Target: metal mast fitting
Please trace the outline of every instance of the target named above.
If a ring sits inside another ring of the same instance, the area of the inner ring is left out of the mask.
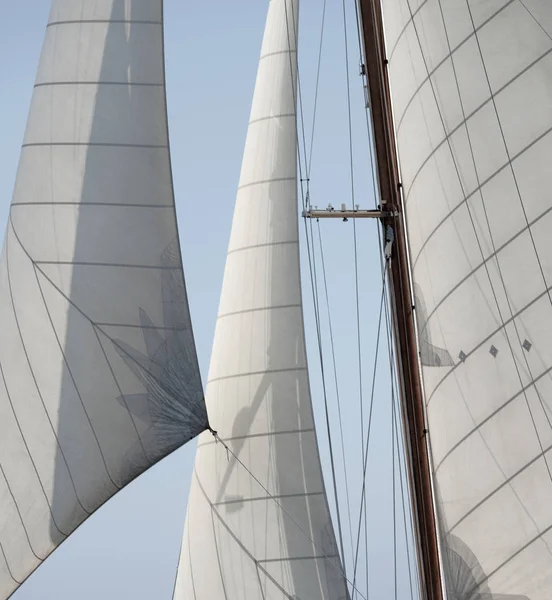
[[[302,215],[305,218],[313,218],[317,219],[326,218],[341,218],[344,222],[351,218],[360,218],[364,219],[368,218],[377,219],[381,219],[394,216],[392,211],[384,211],[377,209],[359,209],[359,205],[356,205],[354,209],[347,208],[345,204],[342,204],[340,209],[335,209],[330,203],[326,209],[319,210],[318,207],[303,210]]]

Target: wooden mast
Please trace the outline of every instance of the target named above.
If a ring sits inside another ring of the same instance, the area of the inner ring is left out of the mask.
[[[422,390],[419,369],[407,252],[407,246],[391,106],[380,0],[359,0],[368,84],[369,88],[376,156],[382,208],[398,216],[383,219],[384,230],[391,225],[394,233],[392,264],[389,275],[393,308],[395,337],[398,350],[397,360],[402,383],[401,389],[403,417],[406,423],[406,438],[410,467],[410,481],[417,527],[418,551],[426,600],[443,600],[443,592],[438,549],[436,525],[426,433]]]

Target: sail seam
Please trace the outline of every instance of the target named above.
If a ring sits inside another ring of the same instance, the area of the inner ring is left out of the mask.
[[[527,384],[496,409],[484,419],[475,427],[467,433],[455,444],[448,450],[435,468],[435,472],[437,472],[454,451],[466,441],[470,437],[479,431],[479,429],[495,417],[499,413],[519,397],[532,387],[545,376],[552,372],[552,366],[535,377],[531,382]],[[488,339],[483,341],[481,345],[488,341]]]
[[[70,366],[66,355],[56,329],[54,325],[52,317],[38,276],[36,263],[32,262],[33,270],[40,293],[43,305],[48,317],[52,332],[54,336],[63,360],[64,364],[79,400],[97,446],[107,475],[109,479],[116,489],[120,490],[121,486],[115,482],[109,471],[106,459],[96,432],[82,396],[78,388],[77,383]],[[92,513],[81,505],[84,510],[90,515]],[[68,463],[67,468],[70,474],[71,473]]]
[[[260,375],[268,375],[272,374],[281,373],[301,371],[305,371],[308,369],[305,367],[291,367],[293,368],[275,369],[267,369],[260,371],[248,372],[218,377],[213,378],[208,380],[207,384],[213,383],[213,382],[235,378],[251,376]]]
[[[216,502],[212,503],[212,506],[216,506],[233,504],[237,504],[247,502],[253,502],[269,500],[276,499],[280,499],[301,498],[315,496],[323,496],[325,492],[322,491],[318,492],[312,492],[289,494],[274,495],[258,497],[246,498],[242,498]]]
[[[164,83],[131,82],[133,81],[60,81],[55,82],[42,82],[34,84],[34,88],[57,86],[74,85],[102,85],[125,86],[152,87],[163,87]]]
[[[210,508],[213,533],[213,537],[215,546],[215,550],[217,558],[217,562],[219,571],[220,578],[225,600],[228,600],[224,579],[222,565],[219,552],[217,536],[216,534],[213,511],[215,511],[211,503]]]
[[[93,324],[99,327],[114,327],[135,328],[143,330],[168,331],[179,332],[186,331],[190,328],[185,326],[179,327],[172,327],[152,325],[133,324],[129,323],[107,322],[94,322]]]
[[[547,210],[542,213],[527,225],[525,226],[486,257],[482,261],[451,288],[439,301],[432,310],[427,319],[421,331],[421,333],[426,329],[430,320],[442,305],[468,280],[472,277],[493,258],[498,257],[498,254],[501,252],[511,244],[518,238],[525,233],[528,233],[531,228],[552,211],[552,205]]]
[[[49,508],[53,518],[52,510],[36,465],[25,437],[10,394],[4,372],[0,362],[0,375],[6,391],[6,395],[9,403],[23,443],[36,476],[40,487],[43,493],[45,501]],[[34,556],[42,563],[45,559],[37,555],[32,545],[31,539],[15,496],[3,467],[0,462],[0,470],[6,482],[7,489],[12,498],[31,551]],[[61,535],[65,536],[67,535],[60,531]]]
[[[536,144],[541,141],[552,132],[551,126],[532,142],[521,150],[521,151],[500,167],[472,191],[467,195],[446,215],[442,219],[428,235],[417,254],[413,262],[413,268],[415,268],[421,256],[430,240],[437,232],[444,223],[459,209],[464,205],[486,185],[503,171],[508,168],[509,165],[513,163]],[[430,155],[423,165],[425,166],[431,157]],[[538,216],[530,225],[538,220]],[[526,227],[521,231],[524,231],[528,228]]]
[[[15,306],[11,284],[9,257],[9,247],[8,236],[6,236],[6,269],[7,275],[9,296],[15,322],[26,363],[34,383],[34,386],[43,408],[46,419],[49,423],[53,436],[56,441],[56,445],[59,450],[68,473],[77,502],[82,509],[86,514],[90,514],[83,506],[77,493],[75,484],[66,458],[49,413],[47,409],[32,367],[23,338]],[[60,529],[55,520],[51,505],[38,470],[35,465],[35,472],[38,480],[41,486],[49,508],[53,524],[61,535],[67,537],[68,535]],[[23,430],[24,429],[20,428],[20,433],[26,445],[29,456],[34,464],[34,460],[27,445]],[[17,236],[13,224],[10,219],[9,223],[18,243],[23,247]],[[13,406],[14,416],[16,412]]]
[[[295,181],[296,179],[295,175],[290,177],[285,177],[273,178],[264,180],[260,180],[240,185],[238,188],[238,191],[245,188],[252,186],[260,185],[270,183],[282,181]]]
[[[413,177],[405,197],[405,203],[407,203],[412,189],[418,177],[429,161],[445,144],[450,143],[452,136],[465,126],[467,128],[468,121],[473,117],[488,104],[493,101],[493,98],[500,94],[520,77],[522,76],[542,60],[552,53],[552,47],[527,66],[518,74],[506,83],[464,118],[447,134],[445,126],[443,128],[445,133],[444,137],[427,156]],[[544,134],[541,135],[510,159],[513,161],[519,157],[524,151],[542,138]],[[504,166],[497,170],[493,176],[505,168],[510,164],[510,160]],[[432,85],[432,80],[428,78],[424,84],[428,82]],[[478,186],[472,193],[478,190]],[[547,129],[545,134],[551,130]]]
[[[227,313],[219,314],[217,320],[237,315],[274,310],[282,309],[295,308],[301,308],[303,305],[295,303],[296,304],[278,305],[272,306],[247,309]]]
[[[300,242],[297,240],[289,240],[287,241],[283,241],[263,243],[259,244],[251,245],[229,250],[226,255],[228,255],[239,252],[258,248],[275,246],[292,244],[296,245]]]
[[[87,207],[91,206],[106,207],[117,207],[140,208],[173,208],[173,204],[149,204],[131,203],[109,202],[63,202],[59,201],[41,202],[23,201],[25,202],[12,202],[10,207],[17,206],[42,206],[40,205],[49,206],[83,206]]]
[[[111,263],[78,261],[32,261],[37,265],[59,265],[80,266],[103,267],[128,268],[148,269],[159,270],[180,270],[180,265],[171,266],[159,265],[132,264],[126,263]]]
[[[552,445],[551,445],[541,451],[529,461],[526,463],[513,474],[504,480],[500,485],[495,488],[469,510],[451,526],[449,531],[451,532],[486,502],[502,489],[507,486],[520,475],[533,465],[540,459],[545,459],[545,454],[552,450]]]
[[[283,114],[274,115],[253,119],[249,121],[249,125],[255,124],[256,123],[275,119],[284,118],[295,118],[297,114],[293,113],[281,113]]]
[[[81,146],[88,147],[92,146],[105,147],[117,147],[140,148],[151,148],[168,149],[168,144],[149,144],[127,143],[92,142],[31,142],[22,144],[22,148],[33,147],[69,146]]]
[[[138,440],[145,458],[151,465],[155,462],[151,460],[147,453],[141,436],[138,429],[134,416],[130,410],[125,396],[119,383],[119,381],[115,373],[112,365],[107,355],[105,348],[100,339],[98,331],[102,331],[97,324],[90,322],[93,331],[98,344],[100,348],[117,389],[127,411],[134,428]]]
[[[194,473],[200,490],[211,509],[211,514],[213,525],[213,534],[218,557],[218,548],[215,528],[214,525],[213,515],[216,515],[219,522],[226,530],[231,537],[245,554],[257,567],[261,569],[268,579],[285,595],[288,600],[294,600],[286,591],[272,576],[268,571],[261,566],[251,552],[247,548],[238,538],[230,528],[221,516],[210,500],[200,480],[196,470],[194,468]]]
[[[271,52],[261,55],[259,60],[261,61],[266,58],[277,55],[286,54],[296,53],[298,51],[294,49],[285,49],[287,50],[283,50]]]
[[[448,60],[452,60],[454,54],[465,44],[475,37],[479,31],[497,16],[511,4],[516,0],[510,0],[492,15],[480,25],[469,35],[465,38],[446,54],[437,64],[434,68],[428,71],[428,75],[424,77],[423,81],[417,88],[406,104],[401,117],[398,119],[397,132],[400,131],[403,121],[409,108],[418,95],[420,91],[424,86]],[[517,76],[497,90],[495,94],[499,93],[513,81],[534,64],[532,62],[528,67],[524,68]],[[485,103],[480,106],[477,111],[490,101],[490,97]]]
[[[309,556],[291,557],[287,557],[268,559],[258,559],[257,562],[260,563],[283,562],[286,562],[298,560],[324,560],[330,558],[336,558],[341,555],[336,554],[331,555],[319,555]]]
[[[413,23],[414,19],[417,15],[428,2],[430,0],[423,0],[421,4],[415,10],[407,20],[405,24],[400,32],[390,53],[388,59],[389,63],[391,63],[393,56],[398,45],[409,26]]]
[[[140,20],[108,19],[87,19],[85,20],[68,20],[52,21],[47,24],[47,28],[54,26],[62,25],[81,24],[131,24],[154,25],[162,25],[162,22],[158,20]]]

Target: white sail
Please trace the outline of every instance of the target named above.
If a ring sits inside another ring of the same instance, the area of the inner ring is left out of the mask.
[[[0,265],[0,596],[4,600],[90,514],[135,476],[205,428],[206,416],[184,283],[175,215],[166,121],[161,0],[54,0],[35,86]]]
[[[296,86],[298,0],[271,0],[261,55],[234,216],[206,394],[210,422],[224,443],[216,443],[210,432],[200,436],[175,593],[176,600],[245,600],[270,600],[283,599],[335,600],[348,598],[325,493],[314,425],[305,352],[299,264],[297,191]]]
[[[548,0],[383,0],[387,53],[414,281],[426,314],[419,318],[421,354],[449,598],[501,598],[547,600],[552,593],[552,371],[552,199],[549,183],[552,154],[552,3]]]

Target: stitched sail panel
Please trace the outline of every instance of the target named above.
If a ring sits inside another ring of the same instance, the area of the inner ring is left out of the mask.
[[[499,598],[545,600],[552,590],[552,454],[551,372],[552,362],[552,237],[552,203],[548,182],[552,151],[552,5],[546,0],[383,0],[389,73],[416,294],[421,355],[448,590],[452,599]]]
[[[0,598],[7,598],[57,545],[122,486],[206,428],[207,420],[182,268],[172,186],[166,121],[161,0],[54,0],[51,11],[25,135],[0,266]]]

